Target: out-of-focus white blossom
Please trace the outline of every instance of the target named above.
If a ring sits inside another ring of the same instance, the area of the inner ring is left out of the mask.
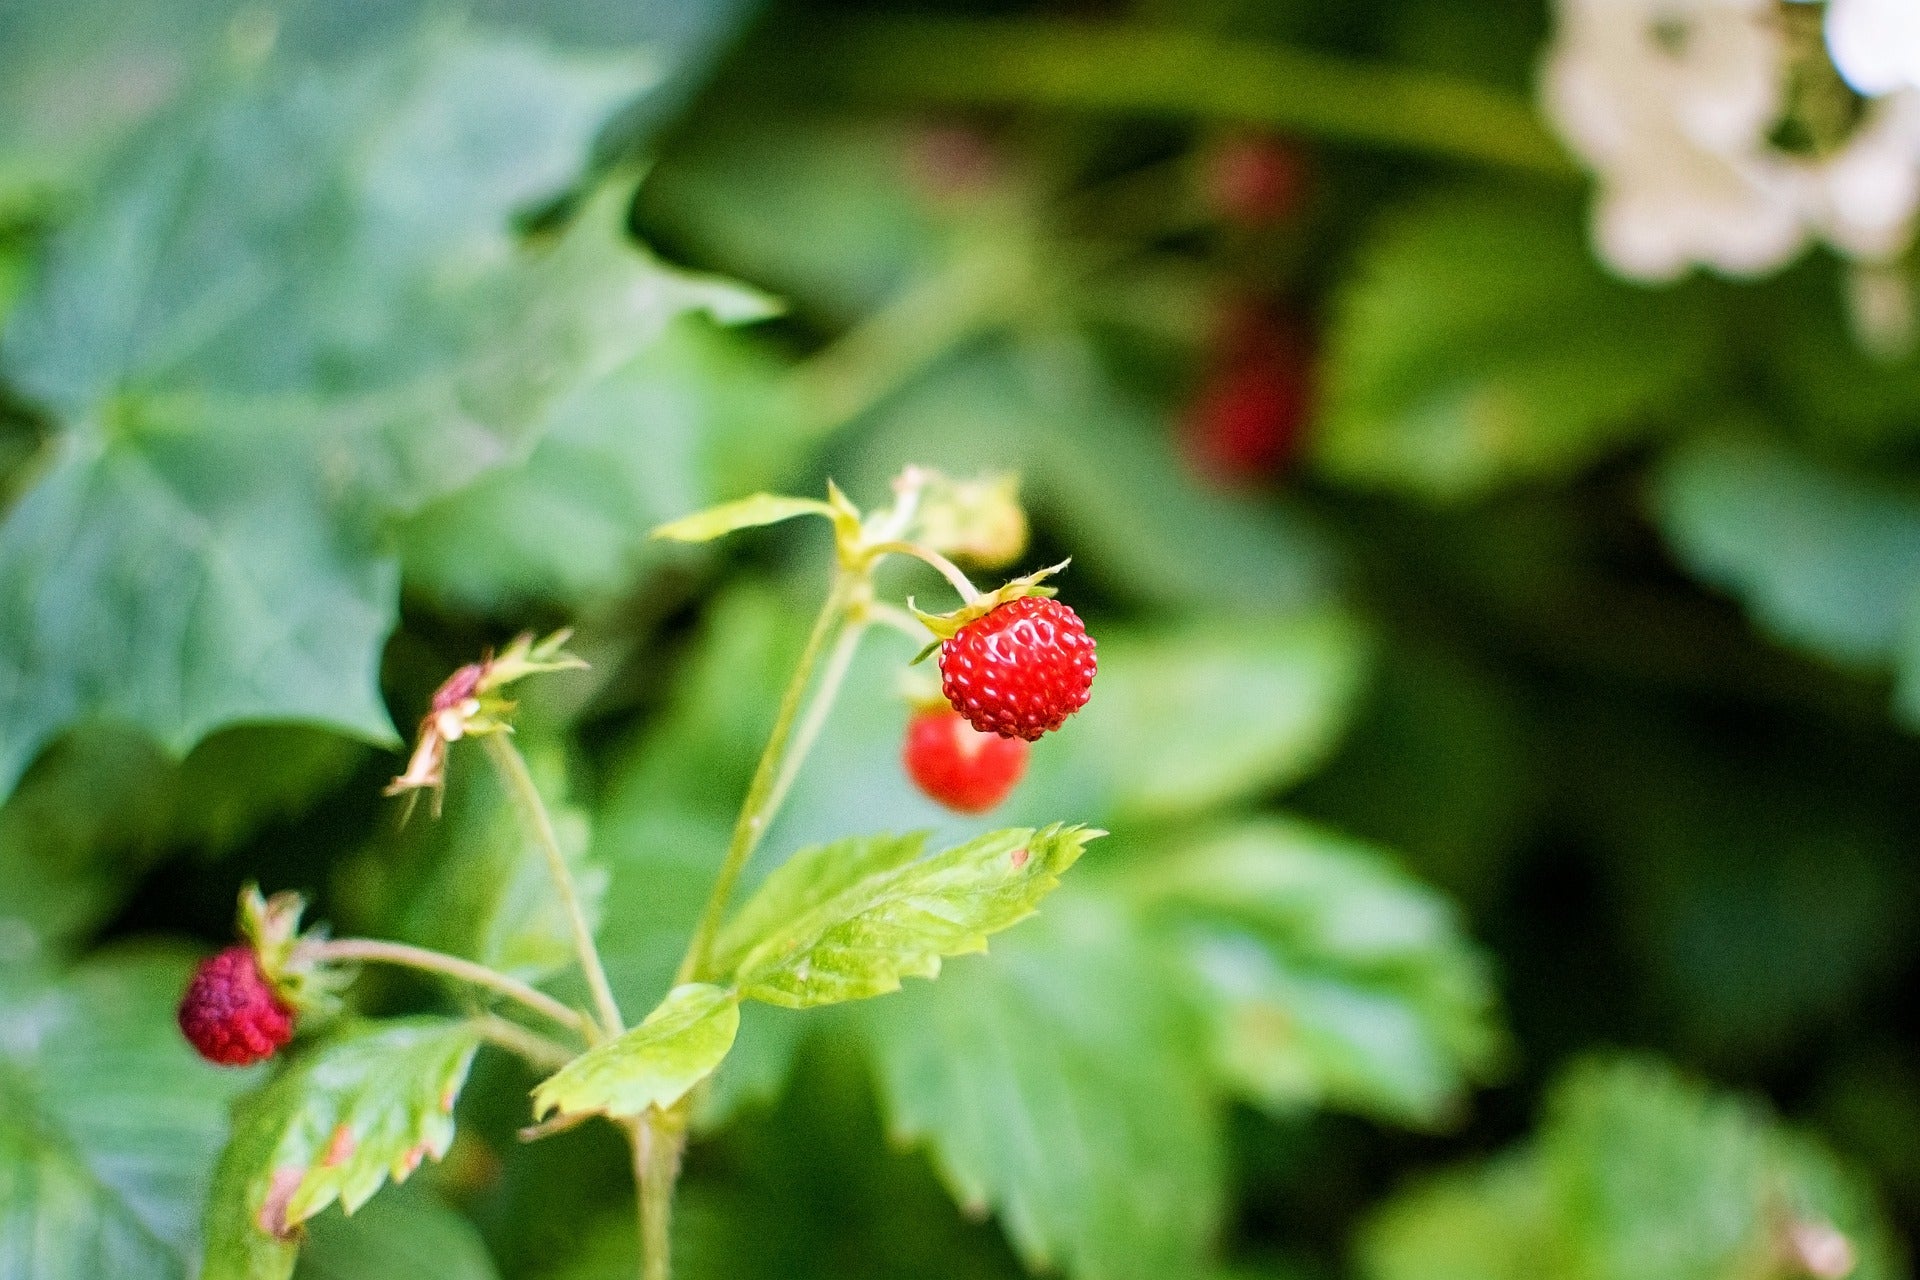
[[[1829,0],[1825,25],[1828,46],[1838,69],[1856,91],[1868,97],[1905,89],[1920,90],[1920,3],[1915,0]]]
[[[1855,258],[1884,261],[1909,244],[1920,199],[1920,92],[1894,93],[1869,104],[1860,124],[1838,149],[1818,158],[1789,154],[1769,141],[1787,109],[1790,51],[1775,0],[1559,0],[1557,35],[1546,64],[1543,88],[1547,111],[1571,147],[1594,169],[1599,183],[1593,229],[1599,254],[1620,273],[1645,280],[1671,280],[1697,264],[1734,276],[1756,276],[1785,264],[1816,236]],[[1919,9],[1920,0],[1893,0]]]

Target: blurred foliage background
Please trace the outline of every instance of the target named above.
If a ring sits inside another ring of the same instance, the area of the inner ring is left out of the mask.
[[[444,673],[520,630],[572,624],[594,670],[531,691],[520,730],[590,887],[613,980],[631,1009],[659,998],[702,898],[827,563],[824,534],[786,527],[698,553],[647,542],[653,524],[763,487],[877,500],[903,464],[1022,475],[1040,563],[1073,556],[1065,592],[1100,640],[1100,682],[993,824],[1071,819],[1113,829],[1040,915],[930,984],[799,1027],[758,1007],[704,1104],[676,1228],[682,1275],[1486,1278],[1897,1277],[1920,1214],[1920,874],[1920,629],[1920,361],[1909,339],[1913,254],[1870,264],[1818,247],[1760,278],[1628,282],[1594,252],[1590,181],[1535,104],[1554,15],[1534,0],[881,4],[815,2],[0,0],[0,1101],[0,1276],[187,1277],[229,1100],[261,1078],[198,1066],[170,1026],[187,956],[227,939],[240,884],[306,890],[337,930],[412,939],[542,980],[566,960],[532,854],[482,771],[458,768],[443,821],[405,824],[377,794]],[[527,1077],[483,1055],[450,1158],[352,1217],[316,1220],[302,1276],[589,1280],[632,1273],[632,1207],[619,1143],[592,1127],[522,1146]],[[985,829],[934,809],[899,772],[905,639],[873,639],[761,862],[855,831]],[[356,990],[371,1011],[433,1008],[436,991],[373,973]]]

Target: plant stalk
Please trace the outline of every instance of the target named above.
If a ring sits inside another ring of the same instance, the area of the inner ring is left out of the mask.
[[[670,1280],[672,1202],[684,1144],[684,1124],[677,1109],[667,1113],[652,1111],[629,1126],[638,1199],[641,1264],[640,1280]]]
[[[575,1051],[535,1033],[510,1020],[491,1015],[474,1018],[473,1024],[484,1040],[518,1056],[537,1069],[547,1072],[555,1071],[564,1066],[576,1056]]]
[[[827,641],[847,620],[848,606],[866,583],[865,576],[841,568],[815,622],[779,706],[772,731],[756,767],[720,869],[675,978],[676,984],[698,980],[706,971],[711,948],[739,878],[774,818],[777,794],[800,709]]]
[[[346,938],[300,944],[302,959],[356,963],[380,963],[434,973],[489,990],[518,1002],[524,1007],[585,1037],[595,1030],[590,1020],[540,990],[487,966],[433,950],[385,940]]]
[[[617,1037],[626,1027],[609,984],[571,874],[546,807],[522,755],[506,733],[490,733],[483,738],[486,749],[521,814],[526,826],[545,856],[569,923],[578,959],[598,1013],[599,1029],[605,1037]]]

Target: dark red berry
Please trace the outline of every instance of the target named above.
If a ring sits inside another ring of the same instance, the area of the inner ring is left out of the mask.
[[[202,963],[192,976],[179,1006],[178,1022],[186,1038],[204,1058],[221,1065],[244,1066],[270,1057],[293,1038],[295,1015],[266,978],[251,947],[236,944]]]
[[[1277,224],[1297,213],[1304,201],[1308,186],[1306,161],[1297,147],[1271,136],[1248,135],[1231,138],[1218,145],[1207,157],[1205,180],[1208,200],[1222,217],[1239,226],[1256,229]]]
[[[1182,418],[1183,447],[1195,468],[1209,479],[1233,487],[1256,485],[1283,469],[1300,448],[1313,407],[1313,348],[1302,326],[1272,316],[1253,320],[1238,314],[1230,320],[1218,343],[1219,358]]]
[[[1074,610],[1056,600],[1028,595],[1003,604],[968,624],[940,646],[943,693],[956,711],[981,732],[1032,741],[1059,727],[1067,717],[1085,705],[1097,667],[1094,644]]]
[[[909,722],[902,757],[907,773],[926,795],[948,808],[965,813],[983,813],[999,805],[1019,781],[1026,767],[1030,748],[1028,741],[975,730],[960,713],[942,705],[917,712]]]

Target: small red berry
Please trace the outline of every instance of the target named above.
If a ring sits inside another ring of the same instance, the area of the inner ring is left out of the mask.
[[[1033,741],[1057,727],[1086,704],[1097,668],[1094,643],[1074,610],[1054,599],[1030,596],[1017,598],[966,624],[939,648],[944,693],[954,709],[981,732]]]
[[[1204,176],[1207,198],[1220,216],[1243,228],[1257,229],[1282,223],[1299,211],[1307,195],[1308,179],[1305,157],[1297,147],[1271,136],[1252,135],[1229,138],[1208,154]]]
[[[295,1015],[266,978],[251,947],[236,944],[202,963],[192,976],[179,1006],[178,1022],[186,1038],[204,1058],[221,1065],[244,1066],[270,1057],[293,1037]]]
[[[1219,360],[1207,374],[1182,419],[1183,444],[1189,460],[1204,477],[1229,487],[1257,486],[1282,470],[1300,450],[1314,406],[1314,357],[1312,343],[1304,326],[1283,317],[1234,315],[1218,343]]]
[[[960,713],[942,705],[917,712],[909,722],[902,757],[908,775],[925,794],[944,806],[962,813],[983,813],[999,805],[1019,781],[1026,767],[1030,748],[1028,741],[975,730]]]

